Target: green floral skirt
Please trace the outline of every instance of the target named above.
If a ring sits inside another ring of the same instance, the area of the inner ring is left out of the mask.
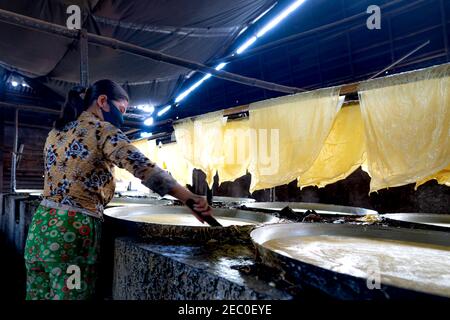
[[[101,220],[78,212],[47,207],[40,205],[32,219],[25,246],[25,260],[27,272],[27,300],[36,300],[89,299],[93,297],[97,275],[96,266],[100,243],[101,231]]]

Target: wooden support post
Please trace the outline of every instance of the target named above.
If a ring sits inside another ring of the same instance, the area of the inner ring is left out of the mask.
[[[80,50],[80,85],[83,87],[87,88],[89,85],[89,76],[88,55],[88,43],[87,32],[84,28],[80,32],[79,46]]]
[[[12,154],[11,169],[11,192],[15,193],[16,187],[16,175],[17,163],[18,143],[18,138],[19,130],[18,132],[19,120],[19,111],[17,108],[15,111],[15,123],[14,142]]]

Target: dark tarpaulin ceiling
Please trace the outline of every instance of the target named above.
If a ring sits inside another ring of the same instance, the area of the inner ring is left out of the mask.
[[[88,32],[110,37],[175,56],[207,64],[224,55],[242,28],[273,4],[275,0],[151,0],[99,0],[95,1],[67,0],[0,0],[0,8],[6,10],[61,25],[66,25],[67,7],[76,3],[82,10],[82,25]],[[79,81],[79,49],[76,41],[0,22],[0,66],[36,79],[61,95],[65,95],[68,89]],[[106,77],[125,85],[129,90],[133,103],[148,103],[159,105],[166,103],[185,80],[185,76],[191,73],[188,69],[127,54],[107,48],[89,45],[89,67],[90,83]]]

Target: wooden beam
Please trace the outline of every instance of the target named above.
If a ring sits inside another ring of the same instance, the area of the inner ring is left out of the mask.
[[[53,128],[50,126],[45,126],[29,124],[19,123],[19,127],[24,128],[40,129],[45,130],[50,130]],[[4,124],[10,126],[11,126],[15,125],[15,123],[11,121],[5,121]]]
[[[234,114],[242,113],[244,112],[248,112],[249,108],[249,107],[248,103],[247,105],[244,105],[227,109],[224,110],[224,116],[228,116]]]
[[[28,111],[33,112],[46,113],[44,114],[60,115],[60,111],[58,110],[40,107],[36,106],[26,105],[11,103],[0,101],[0,108],[10,108]]]
[[[359,83],[354,83],[345,85],[341,86],[340,95],[346,95],[354,93],[357,93],[358,89]]]
[[[201,63],[173,56],[157,51],[138,46],[133,44],[121,41],[111,38],[90,33],[86,33],[86,37],[89,43],[117,50],[138,56],[179,66],[207,74],[226,80],[250,86],[257,87],[273,91],[277,91],[291,94],[306,91],[298,88],[281,85],[253,78],[247,77],[221,70],[217,70],[213,67],[207,66]],[[79,40],[81,33],[77,30],[70,30],[64,26],[59,25],[0,9],[0,21],[27,28],[72,39]]]

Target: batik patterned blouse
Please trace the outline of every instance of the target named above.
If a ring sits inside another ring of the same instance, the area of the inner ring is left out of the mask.
[[[87,210],[97,217],[102,217],[103,209],[112,198],[114,194],[115,184],[113,173],[114,165],[127,170],[141,180],[143,184],[162,196],[166,194],[176,185],[176,181],[167,173],[150,160],[132,145],[124,133],[108,122],[103,121],[91,112],[85,111],[79,116],[78,120],[69,123],[61,130],[54,129],[49,133],[44,150],[45,175],[44,198],[57,203]]]

